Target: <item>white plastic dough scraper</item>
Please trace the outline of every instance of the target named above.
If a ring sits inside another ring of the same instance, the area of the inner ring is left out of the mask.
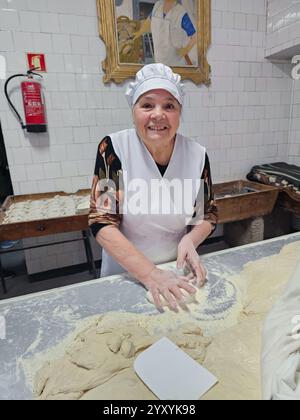
[[[138,356],[134,363],[134,367],[135,371],[140,378],[157,397],[162,400],[197,400],[219,381],[214,376],[167,338],[164,337],[158,341]]]

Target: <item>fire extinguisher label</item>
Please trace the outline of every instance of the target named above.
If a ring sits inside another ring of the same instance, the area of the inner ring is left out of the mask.
[[[37,71],[42,72],[46,72],[46,68],[45,55],[43,54],[31,53],[27,53],[27,57],[28,67],[29,70],[35,69]]]
[[[26,122],[27,125],[34,124],[46,124],[43,101],[42,97],[41,86],[38,82],[22,82],[22,90],[24,106]]]

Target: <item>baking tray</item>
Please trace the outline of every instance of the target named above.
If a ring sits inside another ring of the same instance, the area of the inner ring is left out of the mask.
[[[279,188],[249,181],[239,180],[213,185],[219,214],[219,223],[225,223],[244,220],[251,218],[264,216],[272,212],[277,200],[279,193]]]
[[[35,237],[46,236],[54,234],[84,230],[88,230],[88,214],[73,215],[53,218],[19,222],[7,224],[3,224],[5,216],[5,212],[9,209],[12,204],[43,199],[50,199],[56,196],[72,196],[70,195],[84,196],[90,194],[91,190],[89,189],[84,189],[71,194],[63,192],[58,192],[12,196],[7,197],[0,210],[0,241],[7,240],[15,240]]]

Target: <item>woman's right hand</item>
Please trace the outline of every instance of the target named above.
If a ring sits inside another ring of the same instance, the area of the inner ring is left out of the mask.
[[[165,270],[160,269],[155,267],[150,273],[143,281],[143,283],[147,289],[151,292],[155,304],[160,311],[163,311],[163,305],[161,297],[166,301],[170,309],[176,311],[178,310],[178,304],[185,305],[184,298],[181,288],[182,289],[191,294],[196,294],[196,289],[188,283],[194,277],[193,275],[185,276],[180,276],[175,273],[171,271]]]

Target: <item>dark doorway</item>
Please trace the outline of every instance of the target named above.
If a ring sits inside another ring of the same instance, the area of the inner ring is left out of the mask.
[[[3,135],[1,124],[1,120],[0,123],[0,204],[4,201],[6,197],[13,194],[13,189],[9,170],[6,152]]]

